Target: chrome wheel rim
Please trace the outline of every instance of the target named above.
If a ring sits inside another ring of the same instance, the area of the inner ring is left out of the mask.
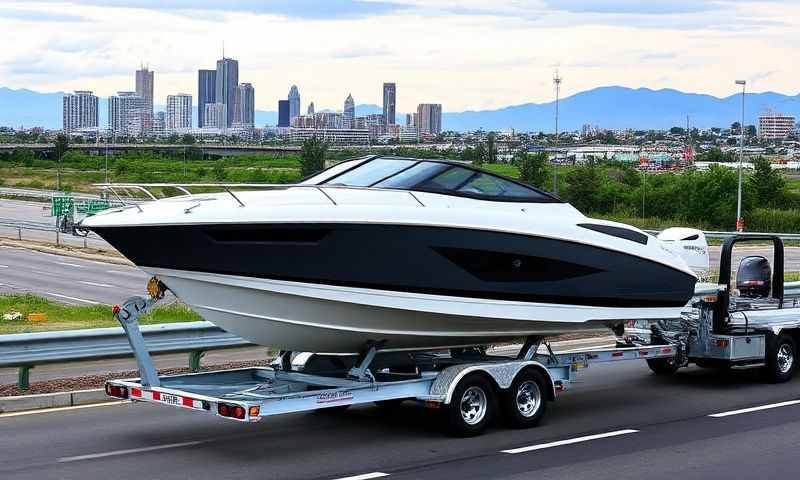
[[[794,356],[791,347],[787,344],[783,344],[780,348],[777,355],[777,362],[780,373],[784,374],[789,372],[792,369],[794,361]]]
[[[516,406],[519,413],[526,418],[530,418],[536,414],[541,404],[541,393],[537,383],[529,380],[522,383],[517,390],[516,395]]]
[[[467,389],[462,396],[460,404],[460,410],[462,418],[467,425],[475,425],[481,422],[485,416],[488,404],[486,393],[480,387],[472,386]]]

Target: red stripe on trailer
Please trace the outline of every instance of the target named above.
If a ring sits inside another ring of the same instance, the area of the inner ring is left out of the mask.
[[[194,407],[194,402],[192,398],[186,397],[181,397],[182,401],[182,405],[188,407]]]
[[[668,348],[665,348],[661,349],[661,353],[665,354],[672,353],[672,348],[666,347]]]
[[[624,354],[624,352],[613,352],[612,355],[612,357],[622,357]]]
[[[141,389],[137,388],[132,388],[131,391],[131,396],[136,397],[142,397],[142,393]]]
[[[156,391],[153,391],[152,394],[152,399],[155,400],[159,400],[161,399],[161,395],[160,392]]]
[[[649,355],[649,351],[641,351],[639,352],[641,356],[645,356]]]

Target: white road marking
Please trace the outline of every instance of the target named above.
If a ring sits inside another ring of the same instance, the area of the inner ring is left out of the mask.
[[[783,407],[788,406],[796,405],[800,404],[800,400],[795,400],[791,401],[788,401],[772,404],[730,411],[713,414],[710,414],[708,417],[721,418],[734,415],[743,414],[759,411]]]
[[[334,480],[368,480],[378,478],[388,477],[390,475],[385,473],[379,472],[370,473],[359,475],[339,478]]]
[[[516,454],[539,450],[566,445],[568,445],[600,439],[619,436],[638,432],[638,430],[628,429],[605,433],[580,437],[543,444],[534,445],[520,448],[506,450],[502,450],[501,453]]]
[[[81,281],[79,282],[86,285],[93,286],[107,288],[114,288],[114,286],[112,285],[100,283],[91,282],[87,281]]]
[[[44,292],[46,296],[47,295],[54,296],[60,298],[77,301],[80,302],[94,305],[98,305],[101,303],[99,302],[73,297],[59,294],[51,292]]]
[[[64,407],[56,407],[52,408],[35,410],[16,412],[0,413],[0,418],[7,417],[12,417],[34,415],[81,409],[127,404],[131,402],[124,400],[119,400],[121,401],[116,401],[92,404]]]
[[[204,443],[204,441],[189,441],[191,442],[186,442],[170,444],[166,444],[140,448],[119,450],[99,453],[82,455],[69,457],[63,457],[58,459],[58,463],[63,463],[102,458],[116,456],[154,451],[192,446]]]
[[[133,276],[141,277],[144,276],[143,272],[136,270],[137,271],[132,271],[110,270],[106,270],[105,273],[114,274],[119,274]]]
[[[9,266],[7,265],[0,265],[0,268],[9,268]]]
[[[85,268],[85,266],[72,263],[62,262],[54,262],[61,265],[74,267],[79,268]]]

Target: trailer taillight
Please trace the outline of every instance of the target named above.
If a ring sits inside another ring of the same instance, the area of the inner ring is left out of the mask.
[[[243,421],[246,417],[247,410],[243,407],[238,405],[231,405],[220,403],[218,406],[218,413],[220,416],[238,419]],[[259,407],[252,407],[257,409]]]
[[[725,339],[717,339],[715,343],[718,348],[727,348],[729,345],[729,340]]]
[[[105,389],[107,395],[113,397],[125,399],[129,398],[128,397],[128,391],[127,387],[108,384],[106,384]]]

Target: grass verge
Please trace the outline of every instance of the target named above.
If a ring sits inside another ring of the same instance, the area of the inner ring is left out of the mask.
[[[0,315],[15,312],[22,313],[22,318],[18,320],[3,320],[0,316],[0,334],[24,333],[111,327],[116,327],[120,325],[112,316],[110,306],[104,305],[82,306],[71,306],[59,304],[35,295],[27,294],[23,295],[0,295]],[[181,304],[170,304],[157,307],[154,311],[140,319],[140,324],[156,324],[194,321],[203,320],[200,316],[187,307]],[[40,322],[28,321],[27,316],[31,313],[42,313],[46,315],[47,320]]]

